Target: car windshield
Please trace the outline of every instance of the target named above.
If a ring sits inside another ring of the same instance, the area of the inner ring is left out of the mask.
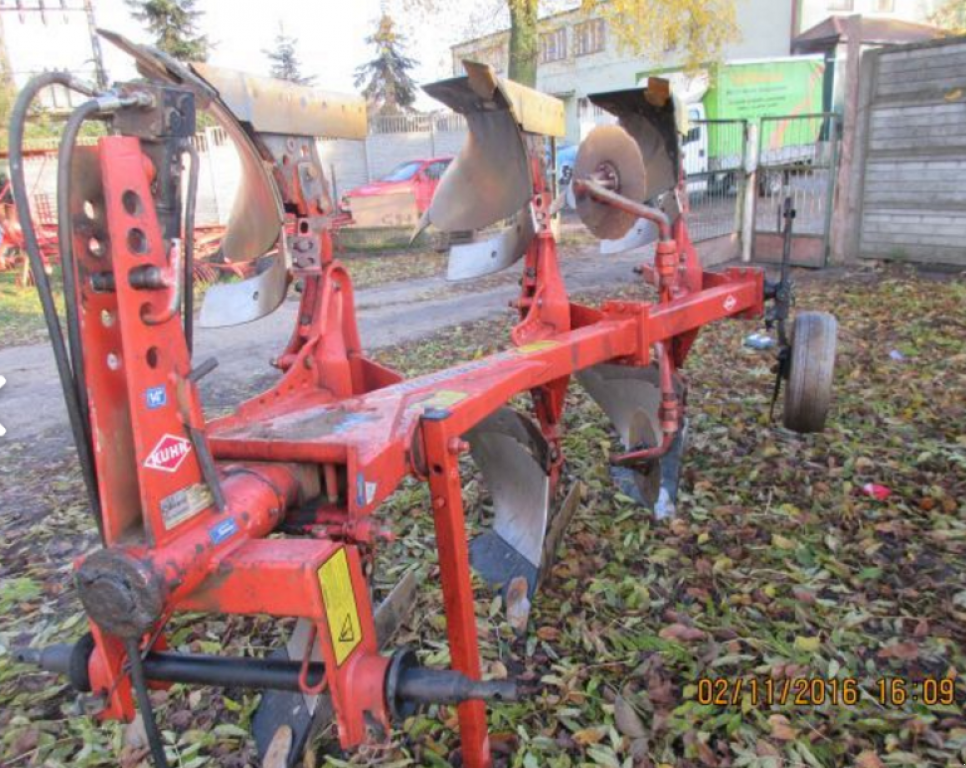
[[[398,182],[410,180],[419,170],[422,164],[419,162],[408,162],[400,165],[395,168],[388,174],[379,180],[389,182]]]

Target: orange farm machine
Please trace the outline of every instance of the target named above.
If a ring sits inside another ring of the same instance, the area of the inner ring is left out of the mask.
[[[488,231],[489,235],[453,247],[449,274],[467,278],[522,265],[517,321],[505,351],[409,380],[367,356],[358,333],[350,275],[333,254],[332,223],[338,216],[316,149],[316,138],[364,139],[368,125],[363,100],[199,64],[188,66],[111,33],[101,33],[135,59],[143,79],[100,92],[56,72],[41,75],[20,93],[11,128],[11,172],[17,205],[23,204],[22,122],[37,91],[56,82],[88,96],[66,123],[60,157],[60,221],[66,318],[63,329],[43,270],[35,270],[89,499],[104,546],[75,563],[75,587],[89,618],[89,633],[75,644],[18,650],[19,659],[68,676],[101,719],[131,720],[140,709],[155,765],[169,765],[148,692],[174,683],[251,688],[264,693],[253,723],[259,751],[292,766],[321,718],[334,721],[344,750],[383,742],[400,720],[424,704],[443,703],[457,707],[463,766],[481,768],[492,764],[486,707],[518,695],[514,680],[482,680],[471,568],[504,597],[508,611],[524,612],[550,565],[576,503],[564,479],[563,418],[567,389],[575,378],[608,414],[623,448],[609,459],[617,483],[650,514],[673,514],[688,425],[685,361],[702,327],[718,320],[768,318],[780,324],[779,382],[785,381],[785,424],[801,432],[822,429],[829,404],[836,324],[830,315],[802,312],[784,337],[791,297],[787,273],[772,283],[756,268],[704,271],[688,235],[681,165],[680,111],[665,82],[592,97],[618,121],[594,130],[580,148],[571,184],[579,215],[594,235],[611,240],[625,236],[641,219],[656,226],[658,238],[631,279],[648,282],[658,293],[654,301],[612,300],[596,308],[569,300],[558,262],[555,222],[563,203],[548,161],[565,126],[562,102],[497,76],[486,66],[466,62],[466,75],[427,86],[425,92],[467,119],[469,139],[444,176],[422,223],[444,232]],[[198,383],[218,362],[193,358],[193,218],[198,166],[191,144],[197,109],[211,112],[237,145],[244,177],[220,248],[233,263],[275,254],[253,277],[210,287],[197,321],[207,327],[254,321],[277,308],[294,282],[301,292],[295,327],[274,364],[281,372],[275,385],[220,419],[206,419]],[[401,583],[379,607],[372,604],[370,582],[374,554],[395,524],[376,511],[407,477],[428,484],[451,662],[445,669],[421,667],[412,649],[387,647],[401,606],[412,601],[413,584]],[[187,654],[169,647],[165,627],[176,612],[267,616],[298,621],[286,645],[268,658]],[[474,460],[493,500],[493,524],[468,540],[459,464],[464,453]],[[79,127],[88,119],[104,120],[110,130],[92,146],[74,147]],[[28,219],[21,222],[32,264],[43,257]]]

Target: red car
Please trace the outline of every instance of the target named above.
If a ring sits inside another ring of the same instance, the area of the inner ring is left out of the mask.
[[[429,206],[440,179],[453,158],[448,156],[429,159],[420,159],[408,161],[399,165],[379,180],[353,189],[343,197],[343,208],[351,209],[350,201],[354,198],[369,198],[411,191],[414,196],[418,213],[422,214]]]

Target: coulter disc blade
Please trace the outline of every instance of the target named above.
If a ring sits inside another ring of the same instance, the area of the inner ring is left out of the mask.
[[[651,78],[646,89],[637,88],[607,93],[594,94],[589,97],[592,103],[617,117],[620,125],[638,145],[647,171],[647,188],[641,200],[649,200],[677,188],[682,163],[680,137],[682,108],[671,95],[667,87],[657,87],[661,82]]]
[[[644,219],[638,219],[624,237],[617,239],[605,239],[600,242],[600,254],[605,255],[615,255],[631,251],[658,241],[659,233],[656,225]]]
[[[574,178],[578,180],[608,180],[613,191],[636,202],[644,202],[647,189],[647,173],[639,146],[622,127],[611,125],[603,125],[595,128],[580,145],[574,167]],[[634,215],[598,201],[585,192],[576,192],[575,199],[578,214],[583,222],[593,234],[602,239],[615,240],[622,238],[631,230],[636,220]]]

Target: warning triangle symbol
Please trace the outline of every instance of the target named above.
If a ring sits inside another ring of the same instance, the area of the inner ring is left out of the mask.
[[[351,614],[347,614],[340,631],[339,638],[339,642],[353,642],[355,638],[354,628]]]

